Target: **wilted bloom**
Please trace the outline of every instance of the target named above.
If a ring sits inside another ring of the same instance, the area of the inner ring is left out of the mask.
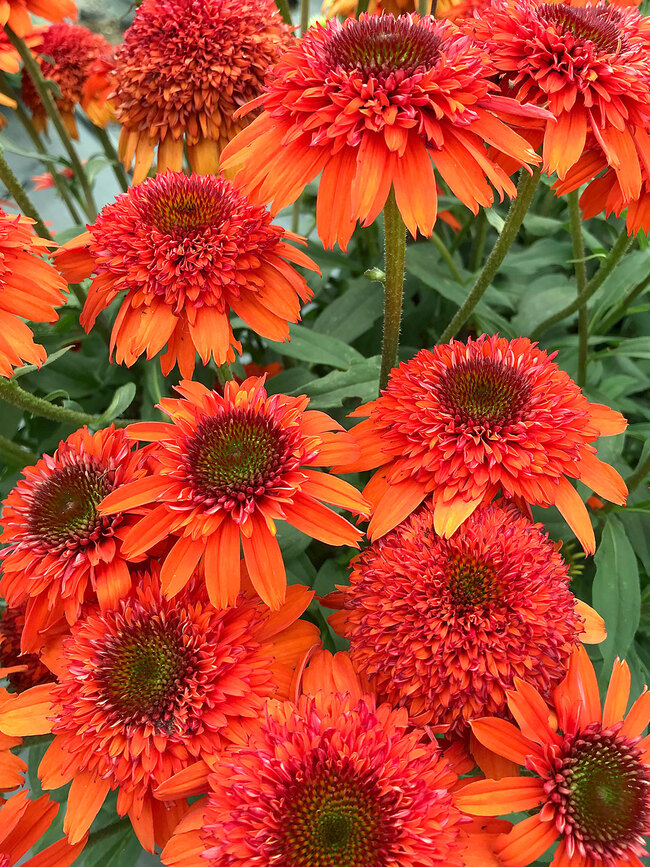
[[[42,55],[41,70],[44,77],[56,83],[61,93],[54,98],[69,135],[73,138],[79,138],[74,114],[75,106],[81,101],[83,87],[94,61],[103,53],[110,50],[111,46],[102,35],[94,33],[84,27],[67,23],[52,24],[43,32],[35,50]],[[46,132],[48,122],[47,113],[27,71],[23,71],[21,95],[25,103],[32,111],[32,121],[38,132]]]
[[[263,93],[250,107],[264,106],[265,111],[229,145],[224,154],[223,168],[238,170],[237,183],[256,200],[271,201],[272,214],[295,200],[306,184],[322,172],[317,201],[318,234],[327,248],[337,241],[344,250],[358,221],[368,226],[382,210],[392,186],[401,215],[412,234],[431,235],[438,211],[434,166],[457,198],[474,211],[493,202],[492,184],[500,194],[516,195],[512,181],[485,149],[485,141],[520,165],[540,161],[530,146],[498,117],[502,111],[512,118],[536,116],[540,111],[494,93],[494,70],[486,54],[451,24],[413,15],[370,15],[314,26],[271,70]]]
[[[128,170],[135,156],[134,184],[145,179],[158,147],[158,171],[182,169],[184,142],[190,167],[200,174],[217,173],[220,153],[226,144],[247,122],[233,118],[236,109],[258,95],[268,67],[274,63],[291,42],[290,30],[283,22],[272,0],[258,0],[254,3],[229,0],[144,0],[136,11],[134,19],[115,55],[114,96],[117,118],[123,125],[118,151]]]
[[[0,0],[0,27],[7,25],[19,36],[26,37],[33,29],[33,23],[29,13],[53,22],[61,22],[65,18],[77,19],[77,9],[73,0]]]
[[[25,612],[26,604],[15,607],[5,607],[0,616],[0,678],[6,678],[13,692],[21,692],[35,685],[53,681],[54,677],[50,670],[42,663],[38,655],[34,653],[23,653],[21,648],[22,636],[25,624]]]
[[[568,478],[577,478],[604,498],[623,505],[628,490],[618,472],[597,458],[593,443],[598,436],[622,433],[627,424],[622,415],[603,405],[588,402],[575,382],[553,362],[551,356],[523,337],[509,341],[502,337],[484,335],[465,344],[455,340],[431,350],[424,349],[394,370],[383,395],[352,413],[371,417],[351,430],[361,449],[361,457],[348,467],[337,467],[337,471],[365,470],[380,466],[364,493],[375,506],[369,529],[370,538],[380,537],[411,513],[428,495],[433,499],[435,532],[448,538],[482,502],[493,499],[498,492],[520,505],[556,505],[588,553],[595,551],[594,534],[585,505]]]
[[[595,4],[547,3],[540,0],[497,0],[481,9],[480,15],[471,21],[472,33],[490,54],[505,93],[535,104],[546,106],[553,116],[530,141],[537,145],[543,142],[543,168],[548,174],[555,172],[561,180],[578,161],[587,147],[595,149],[613,169],[628,200],[638,196],[641,186],[641,169],[650,159],[650,140],[647,129],[650,118],[650,27],[638,11],[603,2]]]
[[[60,807],[46,795],[30,801],[29,792],[23,791],[0,803],[0,867],[12,867],[20,862],[23,867],[68,867],[73,864],[84,847],[85,839],[71,846],[66,839],[62,839],[42,850],[38,854],[22,861],[24,854],[41,839],[51,824]]]
[[[382,702],[405,707],[418,725],[450,726],[455,734],[464,734],[469,720],[487,714],[503,715],[506,710],[506,692],[518,677],[528,680],[545,696],[566,674],[569,656],[580,639],[600,641],[605,637],[602,621],[587,606],[579,605],[569,589],[568,567],[541,527],[527,520],[514,506],[494,505],[479,507],[449,540],[435,533],[433,507],[428,503],[353,560],[349,586],[339,587],[343,611],[331,617],[333,625],[351,642],[350,655],[358,671],[364,674]],[[588,632],[585,636],[585,614],[588,618]]]
[[[320,501],[363,514],[368,504],[352,486],[334,476],[314,471],[314,467],[330,466],[340,461],[339,456],[358,454],[355,444],[339,424],[322,412],[308,411],[308,397],[267,396],[263,379],[252,377],[241,383],[227,382],[222,396],[195,382],[185,381],[175,388],[183,398],[160,400],[160,409],[171,418],[171,423],[147,422],[130,425],[126,435],[156,444],[150,454],[151,476],[115,490],[100,505],[102,515],[111,515],[152,503],[151,511],[134,525],[124,541],[129,556],[140,555],[171,534],[180,537],[164,561],[161,576],[166,596],[173,596],[186,584],[199,560],[203,559],[210,600],[217,606],[233,603],[239,591],[240,542],[252,583],[263,600],[275,609],[284,601],[286,589],[285,568],[276,535],[276,521],[285,520],[304,533],[332,545],[356,545],[361,533]]]
[[[313,296],[311,290],[289,262],[317,271],[314,262],[286,241],[303,239],[273,224],[266,209],[252,205],[223,177],[191,175],[169,171],[128,190],[104,208],[89,230],[65,245],[57,254],[57,264],[72,283],[95,273],[80,320],[87,332],[93,327],[98,314],[126,291],[110,338],[117,362],[131,366],[144,351],[149,359],[167,345],[167,350],[160,360],[164,376],[177,364],[183,377],[192,377],[197,350],[205,365],[213,357],[217,365],[234,360],[233,347],[241,352],[241,344],[234,338],[229,319],[231,309],[255,332],[274,341],[289,340],[288,323],[299,320],[301,304]]]
[[[650,693],[645,690],[625,715],[630,691],[630,673],[627,664],[616,659],[602,712],[595,670],[583,648],[573,655],[567,677],[555,690],[552,708],[548,706],[534,688],[520,681],[507,698],[517,726],[503,720],[484,718],[473,723],[474,734],[487,748],[526,769],[526,775],[470,783],[458,796],[462,809],[480,816],[541,809],[522,821],[497,841],[496,852],[503,867],[525,867],[540,857],[556,840],[560,841],[550,865],[558,867],[641,867],[650,826],[650,739],[642,736],[650,720]]]
[[[229,740],[241,736],[262,713],[265,700],[272,697],[287,698],[293,668],[318,640],[318,630],[314,625],[297,619],[314,595],[307,588],[293,585],[284,608],[272,614],[249,589],[228,610],[218,611],[209,604],[198,580],[170,602],[162,596],[156,563],[150,563],[149,572],[136,574],[134,591],[113,609],[87,609],[57,653],[48,652],[45,657],[57,676],[57,683],[34,687],[0,706],[0,731],[30,735],[52,732],[55,736],[40,765],[39,774],[45,789],[57,788],[71,780],[64,830],[72,844],[83,838],[110,790],[118,789],[117,812],[128,815],[143,846],[153,851],[154,840],[162,846],[187,806],[182,799],[167,806],[154,800],[152,791],[171,776],[198,762],[210,762]]]
[[[22,320],[23,318],[38,322],[53,322],[59,319],[54,307],[64,304],[67,283],[48,262],[41,258],[53,244],[36,236],[32,228],[33,220],[22,216],[11,216],[0,209],[0,376],[11,377],[13,368],[27,363],[40,365],[47,359],[47,353],[41,345],[34,343],[32,331]]]
[[[23,470],[24,475],[3,503],[0,557],[3,573],[0,583],[0,591],[11,607],[27,603],[22,649],[29,652],[38,649],[39,632],[64,614],[69,622],[74,622],[84,601],[92,589],[102,605],[112,605],[131,585],[130,573],[121,549],[122,538],[134,521],[118,512],[108,517],[97,512],[97,506],[107,494],[129,482],[142,478],[141,457],[123,433],[112,426],[92,434],[85,428],[77,431],[60,444],[54,455],[44,455],[36,464]]]

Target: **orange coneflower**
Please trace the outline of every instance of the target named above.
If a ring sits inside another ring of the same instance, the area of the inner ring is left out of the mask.
[[[84,27],[66,22],[52,25],[43,31],[35,51],[44,57],[41,61],[41,70],[44,77],[56,83],[60,93],[54,97],[56,103],[69,135],[75,139],[79,138],[74,114],[75,106],[81,102],[83,87],[94,61],[111,47],[104,37],[91,31]],[[24,102],[32,110],[32,121],[37,131],[43,133],[47,131],[48,121],[46,110],[27,71],[23,71],[21,92]]]
[[[34,653],[23,653],[21,647],[23,633],[25,625],[25,617],[26,603],[16,607],[7,607],[0,613],[0,678],[6,678],[12,691],[19,693],[37,684],[52,682],[54,678],[53,674],[41,661],[39,656]]]
[[[622,433],[628,424],[621,414],[603,405],[590,403],[575,383],[553,361],[551,356],[523,337],[509,341],[503,337],[483,335],[466,343],[454,340],[431,351],[425,349],[393,371],[386,389],[378,399],[357,409],[352,415],[371,416],[350,431],[363,451],[359,460],[337,471],[363,470],[381,466],[364,492],[375,506],[368,534],[375,539],[394,527],[431,494],[434,507],[435,532],[448,538],[481,503],[500,493],[519,504],[556,505],[588,553],[595,551],[594,534],[585,505],[568,478],[578,478],[604,498],[623,505],[628,491],[621,477],[612,467],[599,460],[592,444],[598,437]]]
[[[126,290],[111,336],[111,351],[115,350],[117,362],[131,366],[144,351],[149,359],[167,345],[160,364],[166,376],[177,362],[182,376],[191,378],[197,351],[206,365],[212,356],[218,364],[234,360],[233,346],[241,352],[241,344],[234,339],[229,319],[231,309],[256,332],[269,339],[282,342],[289,339],[288,323],[299,320],[301,304],[313,296],[305,281],[289,262],[317,271],[317,266],[303,253],[286,242],[301,238],[273,224],[266,209],[251,204],[223,177],[190,175],[169,171],[128,190],[103,209],[92,227],[57,251],[57,264],[71,282],[96,273],[79,321],[87,331],[93,327],[97,315]]]
[[[236,109],[258,95],[267,70],[293,40],[290,29],[283,22],[272,0],[162,0],[144,0],[136,11],[134,19],[115,55],[114,96],[117,118],[123,125],[119,148],[120,156],[128,170],[135,156],[134,183],[142,182],[149,170],[157,146],[158,150],[158,171],[182,169],[184,142],[190,166],[197,173],[217,173],[222,148],[247,122],[233,118]]]
[[[539,110],[494,93],[493,68],[485,53],[451,24],[413,15],[370,15],[314,26],[272,69],[262,95],[248,107],[264,106],[265,111],[225,149],[223,168],[240,169],[236,182],[257,200],[272,201],[272,214],[295,200],[307,183],[322,172],[317,201],[318,234],[327,248],[337,241],[344,250],[358,221],[368,226],[381,211],[393,186],[399,210],[411,233],[431,234],[438,213],[434,166],[458,199],[474,211],[493,202],[492,184],[500,194],[516,195],[512,181],[485,150],[486,141],[521,165],[540,161],[530,146],[498,117],[503,110],[511,117],[536,116]]]
[[[150,562],[149,571],[135,575],[133,592],[113,609],[88,608],[61,645],[60,653],[48,652],[45,658],[57,675],[56,683],[34,687],[0,706],[0,730],[12,734],[54,733],[55,737],[38,768],[44,788],[52,790],[72,780],[64,827],[71,844],[83,838],[110,790],[118,789],[117,812],[128,815],[143,846],[152,852],[155,841],[162,846],[188,805],[181,799],[168,806],[154,800],[152,792],[168,778],[199,762],[211,762],[227,741],[242,735],[263,712],[264,702],[271,697],[287,698],[294,667],[318,641],[318,627],[297,619],[309,603],[314,593],[299,585],[291,586],[285,607],[272,614],[249,589],[227,610],[218,611],[208,603],[199,579],[170,602],[162,596],[157,565]]]
[[[520,822],[496,842],[496,852],[503,867],[524,867],[537,859],[559,838],[559,843],[550,867],[643,867],[640,858],[648,854],[645,844],[650,830],[650,737],[642,737],[650,719],[650,693],[645,690],[625,716],[630,690],[630,673],[627,664],[616,659],[602,712],[597,681],[593,666],[582,647],[572,657],[567,678],[555,689],[553,707],[549,707],[533,687],[520,682],[508,699],[517,727],[506,721],[487,718],[472,723],[475,736],[489,749],[527,769],[527,775],[471,783],[458,795],[461,808],[477,816],[542,809]]]
[[[54,308],[65,303],[66,282],[42,256],[53,244],[36,236],[32,228],[34,220],[21,216],[11,216],[0,208],[0,376],[11,377],[13,369],[27,363],[40,365],[47,359],[47,353],[41,345],[34,343],[31,329],[23,322],[22,318],[40,322],[54,322],[59,318]]]
[[[82,839],[75,845],[70,845],[66,839],[62,839],[44,849],[26,860],[22,860],[25,853],[41,839],[51,824],[60,807],[45,794],[32,802],[26,790],[13,796],[0,805],[0,867],[12,867],[20,862],[23,867],[68,867],[73,864],[84,847],[86,840]]]
[[[407,709],[413,722],[450,728],[453,734],[466,734],[468,721],[479,716],[507,714],[506,695],[517,676],[533,684],[547,697],[566,673],[569,656],[580,639],[596,643],[605,637],[602,620],[569,591],[568,567],[540,526],[532,523],[513,506],[496,504],[478,508],[449,540],[435,533],[433,506],[427,504],[352,561],[351,585],[338,588],[343,611],[331,617],[333,624],[351,643],[350,654],[357,670],[364,674],[381,700]]]
[[[33,29],[33,23],[29,14],[54,22],[60,22],[66,18],[77,19],[77,8],[73,0],[0,0],[0,27],[7,25],[19,36],[26,37]]]
[[[535,104],[547,106],[553,116],[530,141],[537,145],[543,142],[543,168],[548,174],[555,172],[561,180],[578,161],[587,147],[594,148],[614,170],[626,199],[634,199],[640,192],[642,166],[650,161],[650,141],[645,131],[650,120],[650,30],[646,19],[635,9],[604,3],[549,3],[538,0],[497,0],[482,8],[479,16],[469,22],[473,35],[488,52],[499,74],[499,80],[504,92]]]
[[[34,466],[23,469],[24,475],[3,503],[0,559],[3,571],[0,581],[0,591],[12,607],[27,602],[22,651],[37,651],[40,631],[64,614],[72,623],[92,587],[102,605],[112,605],[131,585],[130,573],[121,549],[122,538],[134,521],[117,512],[108,517],[97,512],[97,506],[108,493],[144,476],[140,453],[133,452],[124,432],[111,427],[92,434],[84,427],[60,443],[53,456],[45,455]]]
[[[251,581],[262,599],[275,609],[283,602],[286,588],[285,568],[276,535],[276,521],[285,520],[298,529],[329,544],[357,546],[360,532],[320,501],[364,514],[368,504],[352,486],[334,476],[314,471],[314,467],[330,466],[340,461],[338,456],[359,454],[357,447],[340,425],[324,413],[307,410],[309,398],[267,395],[262,378],[251,377],[242,383],[227,382],[222,396],[195,382],[184,382],[175,388],[183,398],[161,400],[160,407],[173,423],[146,422],[129,426],[126,435],[156,444],[150,454],[151,476],[117,489],[101,503],[100,513],[110,515],[150,503],[155,504],[150,512],[133,526],[124,543],[129,556],[141,554],[169,535],[181,536],[162,565],[162,581],[166,595],[173,596],[185,585],[198,562],[203,557],[209,594],[214,605],[232,604],[239,591],[240,540]]]

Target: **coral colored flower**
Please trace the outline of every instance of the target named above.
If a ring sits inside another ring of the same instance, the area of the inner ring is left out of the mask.
[[[54,98],[69,135],[76,140],[79,136],[74,115],[75,107],[82,99],[82,90],[93,63],[101,54],[111,50],[111,46],[102,35],[94,33],[83,26],[66,23],[52,24],[42,33],[36,51],[44,56],[41,62],[41,70],[45,78],[56,83],[61,94]],[[46,133],[48,123],[47,114],[33,83],[27,72],[23,70],[21,95],[25,103],[32,111],[32,121],[38,132]]]
[[[172,775],[198,763],[210,762],[229,740],[239,737],[261,716],[267,698],[287,698],[293,668],[319,639],[317,626],[297,619],[309,603],[314,593],[299,585],[291,586],[285,607],[272,614],[250,590],[240,596],[236,605],[219,612],[208,603],[200,582],[195,581],[171,602],[162,596],[156,563],[149,564],[151,572],[136,575],[134,591],[111,610],[90,609],[72,628],[59,653],[45,656],[57,676],[57,683],[31,688],[0,707],[0,730],[13,734],[54,733],[55,737],[38,768],[44,789],[58,788],[72,779],[64,830],[72,844],[83,838],[110,790],[118,789],[117,812],[128,815],[144,848],[153,850],[154,840],[162,846],[187,806],[182,799],[167,806],[154,800],[152,791]]]
[[[134,184],[141,182],[147,175],[157,147],[159,173],[168,168],[179,172],[182,167],[184,142],[188,160],[193,171],[202,174],[217,173],[219,165],[219,156],[225,145],[247,122],[233,117],[238,108],[259,94],[266,72],[293,40],[272,0],[241,1],[233,0],[144,0],[136,11],[134,19],[115,55],[114,94],[117,118],[123,126],[119,147],[120,157],[128,170],[135,156]]]
[[[483,501],[492,499],[498,492],[519,504],[556,505],[588,553],[595,551],[594,535],[585,505],[567,477],[579,479],[605,498],[623,505],[628,490],[618,472],[598,459],[591,443],[601,436],[622,433],[627,424],[622,415],[603,405],[589,403],[575,383],[549,357],[526,337],[509,341],[502,337],[484,335],[465,344],[459,341],[420,351],[414,358],[395,369],[382,396],[352,413],[371,417],[351,430],[363,453],[357,461],[336,471],[346,472],[381,467],[363,492],[375,506],[368,534],[375,539],[394,527],[430,495],[433,499],[435,532],[448,538]]]
[[[546,697],[566,673],[569,656],[585,631],[584,613],[589,616],[589,641],[600,641],[606,636],[600,619],[587,606],[579,605],[569,589],[568,569],[554,545],[538,524],[533,524],[514,507],[495,504],[478,508],[449,540],[435,534],[433,506],[427,504],[353,560],[349,586],[341,587],[343,611],[332,616],[333,625],[351,642],[350,655],[357,670],[365,675],[381,701],[406,708],[414,723],[450,727],[453,733],[464,734],[468,721],[478,716],[507,714],[506,693],[518,676],[535,685]]]
[[[352,486],[334,476],[312,470],[341,461],[340,456],[358,454],[355,444],[341,426],[324,413],[306,410],[308,398],[266,394],[264,380],[252,377],[240,384],[227,382],[222,396],[195,382],[184,382],[175,388],[183,399],[163,399],[159,406],[173,423],[146,422],[129,426],[127,436],[155,443],[150,459],[153,475],[117,489],[101,503],[101,514],[109,515],[155,502],[153,509],[132,528],[124,542],[129,556],[141,554],[172,533],[181,536],[162,564],[162,584],[167,597],[175,595],[187,582],[198,561],[203,558],[210,601],[217,606],[231,604],[239,592],[240,541],[252,583],[263,600],[275,609],[283,602],[286,588],[285,569],[274,523],[284,519],[301,531],[328,544],[356,546],[361,533],[320,501],[363,514],[368,504]]]
[[[73,0],[0,0],[0,27],[7,25],[19,36],[24,37],[28,36],[34,28],[30,13],[47,21],[60,22],[65,18],[77,19],[77,9]]]
[[[286,241],[303,239],[272,224],[267,210],[250,204],[225,178],[166,172],[125,192],[104,208],[90,230],[65,245],[57,254],[57,264],[68,279],[73,282],[95,273],[80,320],[86,331],[92,328],[99,313],[126,290],[111,336],[111,350],[116,349],[116,361],[131,366],[144,351],[149,359],[168,344],[160,362],[166,376],[177,362],[183,378],[193,376],[196,350],[206,365],[212,355],[218,365],[235,359],[232,346],[241,352],[241,344],[234,339],[229,320],[231,308],[259,335],[280,342],[289,339],[288,323],[299,320],[301,304],[313,296],[310,289],[289,263],[295,263],[316,271],[314,262]]]
[[[50,172],[46,172],[41,174],[32,176],[33,187],[34,191],[38,191],[53,188],[55,185],[54,175]],[[60,170],[59,174],[68,180],[74,178],[74,173],[72,169],[67,167]]]
[[[60,443],[53,456],[45,455],[34,466],[23,469],[24,479],[19,481],[3,503],[0,557],[3,573],[0,583],[0,592],[12,607],[27,602],[22,651],[39,650],[38,633],[64,614],[70,623],[76,619],[81,605],[92,589],[102,605],[112,605],[131,585],[130,573],[121,549],[122,538],[134,521],[118,512],[108,517],[97,512],[97,506],[108,493],[144,476],[139,452],[133,452],[124,432],[112,426],[92,434],[84,427]]]
[[[25,603],[17,608],[7,607],[2,612],[0,620],[0,678],[7,678],[12,691],[18,693],[40,683],[45,683],[53,681],[54,677],[51,672],[41,661],[38,655],[30,653],[26,654],[22,653],[21,646],[22,636],[25,624]]]
[[[528,775],[469,783],[457,797],[462,809],[479,816],[542,809],[515,825],[511,832],[497,840],[496,852],[503,867],[525,867],[541,856],[558,838],[559,842],[550,867],[641,867],[650,826],[650,738],[642,736],[650,720],[650,693],[645,690],[625,716],[630,690],[630,673],[627,664],[616,659],[602,712],[595,670],[582,647],[572,657],[567,678],[555,689],[553,707],[549,707],[533,687],[520,682],[507,699],[518,726],[502,720],[487,718],[473,722],[474,734],[487,748],[527,769]]]
[[[331,21],[311,28],[298,44],[286,52],[270,73],[262,95],[248,107],[264,106],[265,111],[225,149],[222,167],[239,171],[236,182],[257,201],[272,201],[272,214],[295,200],[306,184],[322,172],[317,201],[318,234],[327,248],[337,241],[344,250],[358,221],[368,226],[381,211],[393,186],[400,214],[412,234],[431,235],[437,217],[436,169],[459,200],[474,211],[493,202],[492,184],[500,194],[516,195],[512,181],[485,150],[484,141],[522,165],[540,161],[528,144],[498,118],[504,110],[512,117],[534,116],[540,110],[492,93],[497,88],[490,80],[494,70],[486,54],[452,25],[414,15],[364,15],[361,20]]]
[[[635,8],[626,9],[605,3],[593,4],[546,3],[539,0],[496,0],[490,5],[486,5],[471,23],[472,34],[488,52],[497,69],[504,92],[535,104],[547,106],[553,116],[531,140],[536,145],[543,143],[543,169],[550,174],[556,172],[561,180],[578,161],[587,147],[595,148],[613,168],[627,199],[638,197],[641,186],[641,167],[650,160],[650,139],[646,131],[650,116],[650,29],[647,22]]]
[[[12,867],[20,862],[23,867],[68,867],[73,864],[84,847],[85,839],[72,846],[64,839],[58,841],[26,860],[21,860],[27,851],[42,838],[57,814],[59,806],[46,795],[32,801],[27,791],[22,791],[0,805],[0,867]]]
[[[27,363],[39,365],[45,361],[47,353],[41,345],[34,343],[32,331],[22,320],[23,318],[38,322],[53,322],[59,319],[54,307],[64,304],[67,283],[42,256],[52,244],[36,236],[32,228],[33,220],[22,216],[11,216],[0,209],[0,376],[11,377],[13,369]]]

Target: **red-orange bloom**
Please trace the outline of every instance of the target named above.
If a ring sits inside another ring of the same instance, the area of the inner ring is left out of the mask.
[[[627,664],[616,659],[602,712],[595,671],[584,649],[580,648],[571,659],[568,676],[555,690],[551,709],[533,687],[520,682],[507,699],[518,728],[507,721],[487,718],[472,723],[474,734],[487,748],[527,769],[529,775],[470,783],[458,796],[459,804],[466,812],[483,816],[542,808],[519,823],[497,842],[496,851],[503,867],[524,867],[537,859],[559,838],[559,843],[550,867],[642,867],[641,857],[648,854],[645,846],[650,829],[650,736],[641,737],[650,720],[650,692],[644,691],[625,716],[630,690],[630,673]]]
[[[506,694],[517,676],[533,684],[547,697],[566,673],[569,656],[580,639],[600,641],[605,637],[602,621],[586,606],[579,604],[569,589],[568,567],[539,525],[532,523],[513,506],[491,505],[478,508],[449,540],[435,534],[433,506],[427,504],[353,560],[349,586],[341,586],[343,612],[332,616],[332,622],[351,643],[350,654],[356,669],[366,676],[380,700],[406,708],[414,723],[450,727],[454,734],[464,734],[469,720],[486,714],[507,715]],[[585,613],[588,617],[588,631],[585,635]]]
[[[273,341],[289,340],[288,322],[298,322],[302,303],[313,296],[305,281],[289,263],[319,270],[306,255],[286,242],[304,240],[273,224],[267,210],[250,204],[226,179],[214,176],[186,175],[169,171],[132,188],[104,208],[89,231],[72,240],[57,253],[57,263],[71,283],[95,273],[80,320],[87,332],[94,326],[97,315],[126,290],[111,336],[111,351],[115,350],[117,362],[131,366],[145,350],[149,359],[168,344],[160,364],[166,376],[177,362],[183,377],[191,378],[197,350],[206,365],[212,356],[218,365],[234,359],[233,346],[241,352],[241,344],[234,339],[229,319],[231,309],[257,333]]]
[[[171,602],[163,598],[155,564],[151,564],[152,573],[137,574],[134,591],[111,610],[90,609],[73,627],[59,654],[50,651],[45,657],[57,675],[57,683],[32,688],[0,707],[0,730],[13,734],[55,733],[38,770],[45,789],[57,788],[72,780],[64,827],[71,844],[83,838],[111,788],[118,790],[117,812],[128,816],[145,849],[153,850],[154,840],[162,846],[187,806],[184,800],[165,805],[154,800],[152,791],[173,775],[199,762],[205,768],[228,741],[251,728],[269,697],[287,698],[294,667],[318,640],[318,627],[297,619],[314,595],[306,587],[292,585],[284,608],[272,614],[250,590],[240,596],[236,605],[220,612],[208,603],[197,580]]]
[[[29,799],[29,792],[23,791],[10,798],[0,806],[0,867],[12,867],[19,862],[25,867],[69,867],[76,859],[84,847],[86,840],[82,840],[75,845],[70,845],[67,840],[63,839],[49,846],[36,855],[25,860],[21,860],[27,851],[41,839],[51,824],[60,806],[45,795],[33,801]]]
[[[85,428],[77,431],[60,444],[53,456],[45,455],[34,466],[23,469],[24,479],[20,480],[3,503],[0,558],[3,570],[0,591],[12,607],[27,602],[22,651],[38,650],[41,637],[38,633],[64,614],[70,623],[76,619],[81,605],[92,588],[102,605],[111,605],[132,586],[129,570],[121,548],[121,540],[133,521],[116,512],[108,518],[97,511],[97,506],[108,493],[144,476],[145,470],[140,468],[141,455],[133,450],[124,432],[111,427],[92,434]]]
[[[123,126],[118,153],[128,170],[135,158],[134,183],[140,183],[147,175],[157,146],[158,150],[158,171],[182,169],[184,141],[188,160],[193,171],[202,174],[217,173],[219,165],[219,156],[225,145],[247,122],[232,116],[238,108],[259,94],[267,70],[293,40],[273,1],[263,0],[243,4],[238,0],[144,0],[137,9],[135,17],[115,55],[114,95],[117,117]]]
[[[154,502],[156,506],[129,531],[124,544],[129,556],[139,555],[170,534],[181,536],[163,563],[161,576],[165,595],[172,597],[186,584],[199,560],[203,559],[210,600],[219,607],[234,602],[239,591],[240,540],[251,581],[262,599],[274,609],[284,601],[286,586],[285,568],[276,535],[275,521],[284,520],[303,532],[329,544],[357,546],[360,531],[322,504],[321,500],[357,513],[365,513],[368,504],[351,485],[333,476],[311,469],[341,462],[340,457],[359,453],[354,443],[341,426],[323,412],[307,411],[308,398],[266,394],[264,380],[252,377],[241,383],[227,382],[222,396],[193,381],[175,387],[183,399],[163,399],[159,405],[173,423],[146,422],[128,426],[127,436],[156,443],[150,459],[152,475],[117,489],[102,502],[100,512],[106,516]]]
[[[458,199],[474,211],[493,202],[492,184],[501,195],[515,196],[515,185],[485,149],[486,141],[521,165],[540,161],[530,146],[498,117],[504,111],[511,118],[538,116],[540,109],[522,106],[514,100],[494,94],[494,70],[486,54],[450,24],[414,15],[370,15],[313,26],[298,44],[286,52],[269,74],[263,93],[250,107],[264,106],[265,111],[225,149],[223,168],[240,169],[236,182],[257,201],[272,201],[272,214],[295,200],[306,184],[322,172],[317,201],[318,234],[327,248],[337,241],[344,250],[358,221],[368,226],[381,211],[393,186],[400,213],[412,234],[431,235],[438,214],[434,165]]]
[[[33,29],[33,24],[30,13],[48,21],[61,22],[65,18],[77,19],[77,9],[73,0],[0,0],[0,27],[7,25],[19,36],[26,37]]]
[[[504,92],[535,104],[548,107],[554,119],[547,121],[538,137],[530,140],[537,145],[543,141],[543,169],[549,173],[556,172],[561,179],[580,158],[586,147],[595,148],[615,172],[627,200],[637,197],[641,187],[641,167],[650,163],[650,138],[646,130],[650,119],[650,29],[647,22],[635,8],[626,9],[607,3],[577,5],[569,2],[547,3],[540,0],[497,0],[481,9],[480,15],[471,22],[471,31],[488,52],[499,73]]]
[[[82,88],[82,95],[81,104],[88,117],[96,126],[105,127],[115,117],[114,102],[109,98],[113,88],[112,79],[112,73],[115,67],[114,52],[112,48],[106,51],[91,64],[85,81]]]
[[[101,54],[111,50],[111,46],[103,36],[95,33],[82,26],[66,23],[52,24],[43,32],[35,50],[44,57],[41,62],[41,70],[45,78],[56,83],[60,91],[55,100],[69,135],[74,139],[79,138],[74,113],[76,104],[81,101],[84,83],[89,75],[92,64]],[[28,73],[23,70],[22,83],[22,97],[27,106],[32,110],[32,120],[36,129],[42,133],[47,131],[48,120],[46,111]]]
[[[375,539],[394,527],[430,495],[433,501],[435,532],[448,538],[483,501],[492,499],[498,492],[519,504],[556,505],[588,553],[595,551],[594,534],[585,505],[568,478],[578,478],[606,499],[623,505],[628,491],[621,477],[612,467],[598,459],[592,443],[598,436],[622,433],[627,425],[623,416],[603,405],[590,403],[570,377],[528,338],[508,339],[484,335],[477,339],[437,346],[433,351],[424,349],[394,371],[382,396],[352,413],[371,417],[351,430],[362,451],[360,459],[339,471],[363,470],[382,466],[363,492],[375,506],[368,534]]]
[[[36,236],[32,229],[33,221],[23,216],[11,216],[0,209],[0,376],[10,377],[13,369],[27,363],[41,365],[48,355],[41,345],[34,343],[32,331],[22,320],[23,318],[39,322],[53,322],[59,319],[54,307],[62,305],[65,301],[66,282],[42,256],[52,244]]]
[[[23,633],[25,625],[25,603],[15,608],[7,607],[2,612],[0,622],[0,678],[7,678],[12,691],[18,693],[40,683],[45,683],[53,681],[54,677],[51,672],[41,661],[37,654],[29,653],[23,653],[21,647]]]

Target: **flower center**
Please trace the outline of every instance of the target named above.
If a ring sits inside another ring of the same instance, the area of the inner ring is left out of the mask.
[[[209,227],[217,228],[226,220],[232,209],[232,204],[223,190],[217,188],[214,184],[208,185],[202,177],[193,175],[180,181],[173,176],[161,175],[146,186],[146,193],[140,204],[145,219],[162,233],[180,236]]]
[[[326,53],[330,67],[341,67],[347,71],[359,70],[366,76],[387,75],[400,70],[409,75],[421,68],[434,66],[439,57],[439,47],[442,40],[430,27],[422,23],[414,23],[407,17],[395,18],[391,15],[373,16],[352,23],[333,33],[327,44]]]
[[[574,836],[578,847],[588,857],[600,861],[619,857],[634,850],[648,830],[650,823],[650,767],[641,760],[640,738],[630,739],[619,737],[614,729],[602,730],[596,722],[576,736],[564,759],[559,773],[547,784],[552,800],[558,803],[566,835]]]
[[[110,523],[110,519],[103,519],[98,515],[96,507],[112,489],[111,472],[92,466],[73,465],[59,468],[36,489],[29,519],[30,530],[39,540],[49,545],[73,547],[75,543],[83,545],[98,539],[102,531]]]
[[[443,406],[459,421],[465,424],[479,424],[492,428],[518,421],[524,409],[531,390],[530,384],[526,377],[508,365],[492,359],[464,361],[450,368],[444,375],[439,384],[439,399]]]
[[[578,39],[589,41],[602,51],[613,54],[619,53],[627,44],[627,39],[621,32],[619,27],[620,15],[619,11],[608,6],[596,7],[574,7],[551,3],[545,3],[540,6],[539,13],[542,20],[555,26],[563,32],[569,32]]]
[[[478,561],[470,555],[454,551],[450,556],[448,563],[448,586],[453,605],[458,609],[458,613],[467,609],[474,610],[489,604],[497,597],[497,591],[494,583],[495,573],[491,564]]]
[[[195,497],[209,505],[213,502],[218,502],[225,508],[232,508],[235,504],[263,494],[277,479],[280,473],[288,467],[288,433],[270,419],[263,418],[249,410],[234,410],[226,415],[208,418],[199,424],[194,435],[186,441],[188,474],[195,490]]]

